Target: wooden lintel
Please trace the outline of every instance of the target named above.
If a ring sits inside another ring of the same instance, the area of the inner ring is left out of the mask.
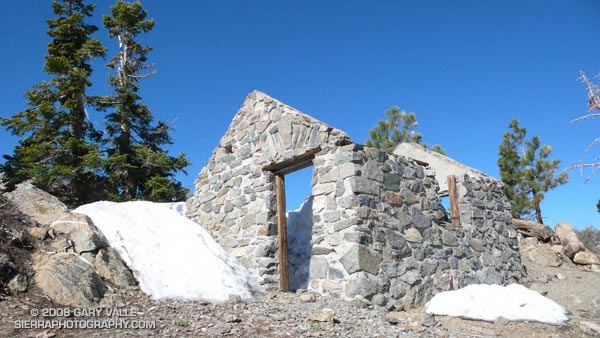
[[[459,209],[458,206],[457,190],[456,183],[456,176],[452,175],[447,176],[448,189],[450,201],[451,219],[453,226],[457,227],[461,226]]]
[[[313,158],[309,158],[305,160],[304,161],[295,163],[284,168],[278,170],[272,171],[275,175],[286,175],[299,170],[309,167],[313,165]]]
[[[280,284],[280,289],[283,291],[289,291],[288,255],[287,240],[287,229],[286,208],[285,185],[285,179],[283,175],[275,175],[276,191],[277,218],[278,222],[278,248],[279,262]]]
[[[277,175],[279,174],[284,175],[293,171],[297,170],[302,169],[311,165],[315,154],[321,151],[321,147],[317,147],[317,148],[309,150],[302,154],[278,163],[271,164],[264,167],[263,168],[264,171],[270,171]],[[297,168],[290,171],[287,167],[293,167],[293,166]],[[300,165],[300,167],[297,166]]]

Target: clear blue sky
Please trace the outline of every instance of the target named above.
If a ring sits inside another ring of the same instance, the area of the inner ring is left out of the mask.
[[[368,138],[368,130],[384,117],[384,110],[394,105],[415,112],[426,142],[442,144],[449,156],[497,178],[497,148],[510,120],[518,117],[530,136],[538,135],[543,143],[553,145],[553,156],[562,159],[562,169],[581,159],[586,146],[600,134],[600,119],[570,125],[569,121],[586,112],[586,93],[578,78],[580,69],[594,76],[600,71],[600,1],[211,1],[146,1],[142,3],[156,21],[155,29],[144,37],[144,41],[155,48],[150,58],[159,73],[142,84],[142,96],[157,118],[175,121],[173,154],[183,151],[193,163],[188,176],[179,177],[190,188],[248,92],[257,89],[348,133],[355,142],[362,143]],[[41,73],[48,40],[45,19],[52,17],[50,1],[6,1],[2,6],[0,49],[0,116],[7,117],[27,107],[22,94],[46,75]],[[570,220],[578,229],[590,225],[600,227],[600,218],[595,205],[600,196],[600,176],[593,178],[586,186],[580,172],[570,172],[570,183],[548,193],[542,209],[547,225]],[[104,60],[95,62],[95,84],[89,93],[106,94]],[[308,193],[289,183],[288,207],[294,208]],[[17,139],[0,130],[0,154],[11,153]],[[114,1],[98,0],[95,23]],[[95,34],[114,50],[114,43],[102,30]],[[600,145],[587,158],[598,154]],[[91,119],[102,120],[98,114]]]

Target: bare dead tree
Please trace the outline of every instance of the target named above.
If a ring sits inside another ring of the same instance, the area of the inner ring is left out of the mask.
[[[595,83],[582,71],[580,74],[581,81],[585,84],[588,94],[588,113],[571,121],[573,123],[589,119],[600,117],[600,83]],[[585,182],[587,183],[600,169],[600,156],[596,156],[589,160],[584,160],[596,144],[600,143],[600,137],[596,137],[585,149],[582,159],[569,167],[569,170],[578,169],[583,175],[583,171],[590,169],[590,173],[586,177]],[[600,72],[596,77],[596,79],[600,80]]]

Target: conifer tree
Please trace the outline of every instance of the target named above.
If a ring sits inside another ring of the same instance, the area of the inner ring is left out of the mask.
[[[413,112],[406,113],[395,106],[385,111],[385,115],[389,118],[385,120],[380,119],[377,126],[369,131],[369,135],[370,139],[365,142],[366,146],[384,150],[389,153],[392,153],[400,143],[409,142],[420,144],[425,148],[429,148],[427,144],[422,142],[422,135],[413,130],[419,125]],[[445,155],[446,153],[439,144],[432,146],[432,151]]]
[[[560,163],[560,159],[548,160],[552,149],[549,145],[541,145],[538,137],[534,136],[529,140],[525,140],[526,134],[526,129],[520,126],[519,121],[515,119],[510,122],[509,126],[510,130],[503,135],[503,140],[499,147],[499,157],[498,162],[501,179],[504,184],[504,192],[510,201],[513,217],[522,219],[526,218],[530,219],[535,217],[537,222],[543,224],[543,219],[540,205],[549,190],[568,182],[568,174],[564,172],[555,175]]]
[[[111,188],[112,199],[142,199],[156,201],[182,200],[186,198],[187,189],[174,179],[174,174],[185,169],[190,164],[182,153],[176,157],[171,157],[160,147],[172,143],[169,133],[170,128],[167,123],[160,121],[154,124],[151,110],[142,102],[138,92],[141,80],[153,75],[152,64],[147,63],[147,55],[153,48],[149,46],[144,46],[134,39],[140,34],[150,32],[154,25],[154,19],[147,19],[147,12],[139,1],[129,2],[119,0],[110,8],[111,14],[103,16],[103,24],[108,30],[109,36],[118,41],[118,52],[107,65],[115,73],[108,78],[109,85],[113,88],[113,96],[103,99],[105,109],[110,111],[107,115],[106,128],[108,160],[107,172]]]
[[[102,156],[96,143],[99,136],[88,119],[86,110],[89,105],[89,97],[86,89],[91,86],[90,77],[92,73],[91,60],[97,57],[104,57],[105,50],[100,41],[89,37],[99,28],[84,21],[93,14],[94,5],[86,5],[83,0],[56,0],[51,3],[56,18],[47,20],[49,28],[47,34],[53,39],[49,42],[43,71],[50,75],[50,79],[34,85],[32,89],[26,92],[29,107],[9,118],[0,118],[0,124],[14,135],[21,137],[19,145],[15,147],[13,155],[5,155],[6,162],[0,169],[5,173],[9,186],[30,179],[38,186],[56,195],[69,204],[80,204],[97,198],[94,194],[101,190],[101,172]]]

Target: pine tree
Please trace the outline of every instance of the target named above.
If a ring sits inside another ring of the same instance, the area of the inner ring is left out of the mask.
[[[144,46],[134,39],[140,34],[150,32],[154,25],[154,19],[146,19],[147,11],[142,8],[142,4],[138,0],[132,3],[119,0],[110,8],[111,14],[103,16],[103,24],[108,30],[110,36],[118,41],[118,52],[110,61],[107,66],[114,71],[114,75],[109,76],[109,85],[114,89],[112,97],[102,99],[105,109],[111,111],[107,116],[106,126],[108,161],[107,171],[111,188],[112,199],[141,199],[157,201],[185,200],[187,190],[173,178],[174,174],[185,169],[190,164],[182,153],[176,157],[171,157],[160,147],[172,143],[169,133],[169,125],[161,121],[153,125],[152,111],[142,102],[138,92],[141,80],[153,75],[152,64],[147,63],[147,55],[153,48],[149,46]]]
[[[499,147],[499,157],[498,162],[501,179],[504,184],[504,192],[510,201],[513,218],[535,218],[537,222],[543,224],[543,219],[540,205],[549,190],[568,182],[568,174],[564,172],[555,175],[560,163],[560,159],[549,160],[552,149],[548,144],[542,146],[538,137],[534,136],[529,140],[525,140],[526,134],[526,129],[520,126],[519,121],[515,119],[510,122],[509,127],[510,131],[503,134],[503,140]]]
[[[406,113],[395,106],[385,111],[385,115],[389,118],[386,120],[379,120],[378,125],[369,131],[369,135],[370,139],[365,142],[366,146],[384,150],[389,153],[392,153],[400,143],[409,142],[420,144],[425,148],[429,148],[427,144],[422,142],[422,135],[413,130],[419,125],[413,112]],[[432,146],[432,151],[445,155],[446,153],[439,144]]]
[[[51,3],[56,18],[47,20],[49,28],[47,33],[52,39],[48,46],[44,67],[44,71],[51,76],[50,80],[42,81],[26,92],[29,108],[9,118],[0,118],[0,124],[14,135],[21,137],[19,145],[15,147],[13,155],[5,155],[6,162],[0,169],[5,173],[9,186],[31,179],[35,184],[59,197],[69,204],[78,204],[96,199],[95,193],[100,191],[102,155],[95,142],[100,138],[88,119],[86,107],[90,107],[86,89],[92,85],[89,79],[92,73],[91,60],[96,57],[104,57],[105,50],[100,41],[90,37],[98,28],[85,22],[85,18],[91,16],[95,6],[84,4],[84,0],[56,0]]]
[[[518,218],[530,218],[525,216],[529,214],[531,209],[527,189],[522,186],[523,178],[523,169],[521,165],[522,151],[522,147],[526,133],[526,129],[521,127],[518,120],[512,120],[509,125],[510,131],[503,134],[503,140],[499,147],[499,156],[498,163],[501,179],[504,184],[503,190],[510,202],[513,217]]]

